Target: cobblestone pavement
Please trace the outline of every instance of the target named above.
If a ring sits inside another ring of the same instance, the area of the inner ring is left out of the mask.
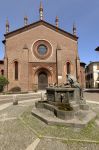
[[[22,122],[19,118],[20,118],[20,114],[21,116],[25,110],[26,111],[31,105],[31,108],[34,104],[34,102],[30,101],[32,102],[28,102],[18,103],[20,104],[15,106],[11,105],[3,110],[0,110],[0,150],[26,150],[29,145],[34,142],[38,137],[35,133],[34,131],[29,128],[24,124]],[[35,150],[95,150],[99,150],[99,144],[82,142],[67,142],[63,140],[59,139],[61,140],[54,139],[50,137],[46,137],[45,135],[45,138],[40,138],[40,141],[36,147]],[[97,127],[99,127],[99,105],[95,104],[90,104],[90,106],[97,114],[97,120],[96,118]],[[91,94],[90,97],[88,94],[89,98],[92,98]],[[34,150],[34,149],[27,149],[30,150]],[[98,100],[97,98],[96,96],[96,100]],[[92,99],[88,99],[91,100],[93,100]],[[95,98],[95,94],[94,96]],[[94,97],[94,101],[95,99]],[[50,134],[49,136],[51,136]],[[38,122],[39,124],[39,121]]]
[[[82,143],[71,142],[73,143],[69,142],[67,142],[58,140],[48,139],[43,139],[43,141],[42,139],[38,145],[35,150],[99,150],[99,146],[95,144],[90,144],[86,143],[88,144]]]
[[[21,114],[26,110],[28,106],[33,105],[33,102],[30,103],[20,104],[16,106],[14,106],[12,105],[5,109],[1,111],[0,112],[0,150],[25,150],[28,146],[28,145],[32,143],[36,138],[35,134],[29,129],[25,126],[22,123],[19,119],[18,119]]]
[[[84,92],[84,96],[86,100],[94,101],[98,101],[99,103],[99,93],[93,92],[95,93],[89,92]]]

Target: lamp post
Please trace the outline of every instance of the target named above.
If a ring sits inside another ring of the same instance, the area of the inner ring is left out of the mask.
[[[23,48],[25,50],[27,50],[28,56],[27,54],[28,60],[28,92],[29,90],[29,50],[27,44],[25,44]]]
[[[61,48],[58,44],[56,50],[56,83],[58,87],[58,50],[61,50]]]

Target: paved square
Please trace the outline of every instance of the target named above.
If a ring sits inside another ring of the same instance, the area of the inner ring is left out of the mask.
[[[99,104],[95,104],[94,100],[93,103],[89,103],[90,107],[97,113],[97,118],[89,124],[86,128],[82,130],[78,128],[67,128],[63,126],[59,127],[60,126],[49,126],[44,123],[38,119],[32,116],[31,113],[32,107],[34,106],[34,102],[32,101],[27,102],[23,101],[22,104],[20,101],[19,105],[13,106],[12,104],[8,105],[7,104],[2,105],[3,110],[2,108],[0,111],[0,150],[50,150],[77,150],[99,150]],[[94,99],[91,99],[91,96],[87,95],[87,99],[88,97],[90,101]]]

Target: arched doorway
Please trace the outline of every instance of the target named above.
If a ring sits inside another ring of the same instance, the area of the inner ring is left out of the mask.
[[[46,88],[48,85],[48,76],[46,72],[42,71],[38,74],[38,89],[42,90]]]

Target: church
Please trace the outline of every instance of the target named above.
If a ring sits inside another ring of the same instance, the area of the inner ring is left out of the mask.
[[[82,77],[84,80],[84,64],[80,62],[78,51],[78,38],[76,34],[76,28],[74,24],[73,27],[73,31],[74,32],[70,33],[59,28],[59,20],[57,16],[55,20],[55,25],[53,25],[45,21],[43,17],[43,8],[42,3],[40,3],[39,14],[39,20],[36,22],[29,24],[28,23],[28,19],[26,15],[24,18],[24,26],[16,30],[10,32],[9,29],[10,25],[7,19],[6,26],[6,34],[4,35],[5,39],[4,38],[3,43],[5,47],[5,51],[4,60],[0,62],[0,73],[6,77],[8,79],[9,83],[7,87],[7,91],[14,87],[20,87],[22,91],[32,91],[35,86],[40,90],[45,89],[48,85],[55,84],[59,85],[66,82],[66,74],[70,74],[74,76],[78,80],[80,84],[84,86],[84,81],[82,81]]]

